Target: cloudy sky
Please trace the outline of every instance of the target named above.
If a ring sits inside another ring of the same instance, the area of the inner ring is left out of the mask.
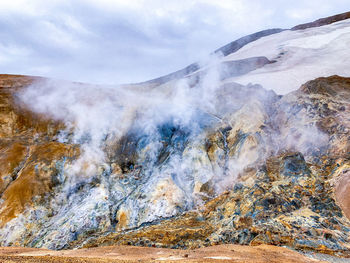
[[[261,30],[274,27],[289,28],[300,23],[309,22],[322,17],[350,11],[349,0],[212,0],[59,0],[0,0],[0,73],[37,75],[84,82],[110,84],[137,82],[153,78],[179,69],[206,56],[210,52],[242,36]]]

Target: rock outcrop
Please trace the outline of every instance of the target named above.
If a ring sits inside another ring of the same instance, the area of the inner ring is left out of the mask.
[[[308,23],[298,25],[290,29],[293,30],[300,30],[309,28],[313,27],[317,27],[330,24],[336,22],[344,20],[350,18],[350,12],[344,12],[346,13],[339,14],[332,16],[324,18],[318,19],[315,21]]]

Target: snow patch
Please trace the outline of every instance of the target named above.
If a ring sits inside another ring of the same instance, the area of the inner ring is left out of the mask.
[[[248,44],[236,52],[224,58],[223,61],[245,59],[250,57],[263,56],[274,62],[242,76],[227,79],[224,83],[236,82],[245,85],[249,83],[260,84],[265,88],[274,90],[277,94],[285,94],[297,89],[303,84],[308,81],[320,77],[325,77],[335,75],[350,77],[350,53],[348,48],[350,45],[350,18],[343,21],[320,27],[311,28],[304,30],[292,31],[288,30],[280,33],[264,37]]]

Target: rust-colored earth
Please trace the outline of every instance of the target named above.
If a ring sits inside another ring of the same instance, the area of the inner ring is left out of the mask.
[[[325,262],[309,258],[294,251],[285,248],[266,245],[262,245],[254,247],[235,245],[220,245],[192,250],[187,250],[156,248],[152,248],[125,246],[103,247],[84,249],[58,251],[54,251],[42,249],[37,249],[14,247],[4,247],[0,248],[0,262],[8,263],[21,262],[76,262],[84,262],[88,263],[99,262],[233,262],[280,263]]]

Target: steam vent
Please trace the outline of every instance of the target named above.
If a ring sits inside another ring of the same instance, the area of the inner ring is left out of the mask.
[[[94,85],[20,75],[0,75],[0,246],[0,262],[100,262],[92,251],[99,251],[113,263],[128,255],[130,260],[173,260],[193,262],[296,262],[350,262],[350,158],[350,12],[287,29],[268,29],[239,39],[213,52],[207,63],[195,63],[181,70],[146,82],[116,86]],[[78,260],[84,256],[96,259]],[[67,257],[73,257],[78,261],[68,261]],[[155,254],[147,259],[147,253]]]

